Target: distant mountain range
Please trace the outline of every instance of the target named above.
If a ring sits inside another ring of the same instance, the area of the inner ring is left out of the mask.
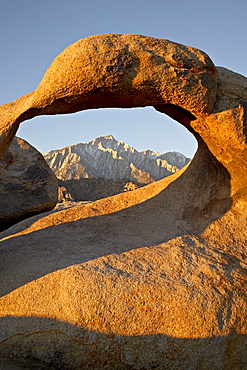
[[[170,175],[185,166],[191,160],[182,154],[177,152],[170,152],[162,154],[154,151],[147,150],[140,152],[122,141],[118,141],[111,135],[99,137],[90,142],[72,145],[59,150],[52,150],[43,154],[46,161],[56,175],[59,180],[78,180],[88,178],[99,178],[115,180],[126,179],[143,184],[147,184]]]

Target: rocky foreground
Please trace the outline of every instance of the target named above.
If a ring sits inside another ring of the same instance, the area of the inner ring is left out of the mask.
[[[247,232],[246,145],[247,107],[246,78],[223,68],[215,67],[207,55],[199,50],[164,40],[135,35],[121,35],[111,34],[95,36],[81,40],[67,48],[51,65],[36,91],[8,105],[1,107],[1,150],[4,155],[20,122],[38,114],[70,113],[77,110],[109,106],[120,107],[150,105],[176,119],[190,130],[198,140],[198,150],[192,162],[183,169],[170,176],[139,189],[96,201],[31,217],[1,233],[1,257],[0,356],[3,366],[17,366],[25,368],[64,369],[247,369],[247,253],[246,248]]]

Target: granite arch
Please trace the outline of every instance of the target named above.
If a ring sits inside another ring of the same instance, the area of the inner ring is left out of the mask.
[[[183,366],[184,357],[191,358],[188,369],[203,365],[205,369],[215,366],[220,369],[241,368],[246,362],[246,318],[247,306],[246,283],[247,194],[246,187],[246,78],[223,68],[216,68],[203,52],[167,41],[132,35],[119,35],[112,34],[92,37],[78,42],[67,49],[54,61],[37,90],[0,109],[6,120],[2,125],[2,153],[8,145],[21,121],[40,114],[72,113],[77,110],[113,106],[153,105],[158,110],[170,115],[191,130],[198,140],[198,150],[191,164],[183,171],[135,193],[120,195],[90,205],[27,220],[1,234],[2,262],[5,273],[0,285],[3,296],[1,308],[3,340],[1,358],[13,364],[16,347],[21,366],[37,363],[47,366],[76,368],[73,356],[78,360],[83,352],[83,365],[90,366],[93,359],[87,348],[92,344],[94,358],[106,369],[114,363],[128,369]],[[119,340],[128,361],[123,363],[114,354]],[[93,55],[92,63],[79,57],[82,50],[87,50],[86,59]],[[137,60],[132,48],[143,49],[142,57]],[[75,342],[79,351],[70,352]],[[136,347],[143,348],[136,357]],[[153,353],[159,359],[152,363]],[[87,73],[82,75],[82,64]],[[114,52],[101,53],[110,49]]]

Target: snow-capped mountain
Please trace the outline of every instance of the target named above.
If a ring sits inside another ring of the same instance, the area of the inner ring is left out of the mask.
[[[146,184],[170,175],[185,166],[191,160],[180,153],[176,152],[171,152],[163,154],[153,151],[148,150],[140,152],[122,141],[118,141],[111,135],[99,137],[88,143],[81,143],[66,147],[59,150],[52,150],[43,154],[46,161],[59,179],[64,180],[68,180],[86,178],[98,178],[111,179],[115,180],[124,178],[141,183]]]

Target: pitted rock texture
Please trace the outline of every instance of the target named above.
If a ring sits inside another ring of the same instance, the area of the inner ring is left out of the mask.
[[[216,67],[217,71],[218,78],[217,83],[217,98],[213,109],[213,113],[219,113],[219,112],[239,107],[240,104],[246,103],[247,99],[247,81],[245,77],[237,73],[222,67]]]
[[[3,362],[29,368],[80,369],[193,369],[241,370],[247,368],[247,328],[246,324],[247,310],[247,200],[246,179],[247,123],[245,90],[247,78],[219,68],[219,79],[211,60],[203,52],[163,40],[131,35],[101,35],[82,40],[66,49],[53,63],[35,92],[1,108],[5,118],[2,122],[3,153],[20,121],[38,114],[68,113],[82,109],[112,106],[118,107],[152,105],[161,112],[168,114],[187,127],[198,139],[198,151],[190,164],[173,175],[142,188],[97,201],[32,217],[21,222],[0,234],[1,262],[1,326],[0,357]]]
[[[210,58],[200,50],[162,39],[157,39],[143,36],[110,34],[94,36],[81,40],[71,45],[54,60],[35,92],[33,98],[33,103],[36,108],[47,108],[50,113],[60,111],[63,105],[66,112],[86,108],[109,107],[119,105],[127,107],[164,104],[168,103],[178,105],[194,114],[206,113],[211,109],[215,99],[216,89],[216,71]],[[98,98],[92,100],[92,92]]]
[[[55,206],[58,198],[57,193],[58,184],[55,176],[45,161],[42,155],[32,146],[22,139],[16,137],[10,146],[2,162],[0,162],[0,229],[1,231],[19,221],[36,214],[52,210]]]

